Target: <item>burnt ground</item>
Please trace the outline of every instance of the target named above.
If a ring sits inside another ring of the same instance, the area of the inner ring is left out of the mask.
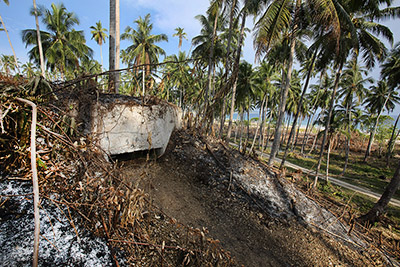
[[[385,266],[384,261],[379,254],[365,247],[352,245],[350,241],[346,243],[311,226],[297,211],[293,200],[287,199],[287,204],[279,205],[272,200],[268,200],[244,187],[235,174],[248,172],[251,178],[263,180],[267,177],[274,183],[276,194],[282,194],[284,185],[260,163],[250,158],[244,157],[237,152],[226,147],[218,141],[202,140],[187,132],[180,131],[173,135],[166,153],[162,158],[156,160],[136,159],[121,162],[121,169],[125,177],[136,184],[148,194],[153,204],[157,206],[167,215],[188,226],[208,230],[211,237],[220,240],[222,247],[230,252],[240,266],[363,266]],[[238,170],[238,166],[247,164],[246,168]]]

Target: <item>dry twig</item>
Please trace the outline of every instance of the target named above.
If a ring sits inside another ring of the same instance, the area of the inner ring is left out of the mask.
[[[33,262],[33,266],[38,266],[39,241],[40,228],[39,201],[39,190],[37,170],[36,161],[36,134],[37,112],[37,105],[30,101],[20,98],[16,98],[16,99],[29,105],[32,107],[32,113],[31,136],[31,157],[32,179],[33,184],[34,204],[34,220],[35,224],[34,237],[34,245]]]

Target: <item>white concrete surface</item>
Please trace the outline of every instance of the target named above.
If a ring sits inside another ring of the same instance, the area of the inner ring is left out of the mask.
[[[156,105],[147,105],[143,106],[132,100],[127,100],[115,99],[111,101],[98,102],[92,106],[91,117],[91,131],[93,135],[97,140],[98,144],[104,151],[110,155],[116,155],[138,151],[154,149],[159,156],[164,153],[173,130],[181,128],[182,123],[181,118],[181,109],[164,101]]]

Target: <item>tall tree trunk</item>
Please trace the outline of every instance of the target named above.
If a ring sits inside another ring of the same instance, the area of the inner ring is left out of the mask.
[[[100,44],[100,49],[101,63],[101,69],[103,72],[103,59],[102,48],[102,44]]]
[[[203,121],[207,120],[208,118],[209,96],[210,91],[212,91],[213,83],[212,74],[214,65],[213,61],[214,53],[214,48],[216,35],[219,11],[220,7],[218,5],[217,13],[216,11],[213,28],[213,33],[212,37],[210,50],[208,62],[208,81],[206,85],[205,93],[204,114]]]
[[[395,139],[398,139],[393,137],[395,137],[395,133],[397,129],[397,125],[400,117],[400,114],[399,114],[396,119],[391,136],[390,140],[389,141],[386,156],[386,165],[388,168],[389,164],[389,159],[391,156],[393,148],[395,143]]]
[[[1,23],[3,26],[4,30],[6,33],[10,47],[11,47],[13,54],[16,67],[18,71],[19,72],[20,72],[19,69],[18,61],[16,56],[15,51],[12,45],[11,40],[9,36],[9,34],[2,18],[0,14],[0,19]]]
[[[146,96],[145,95],[145,67],[143,64],[142,69],[142,97]]]
[[[331,138],[328,137],[328,148],[327,153],[326,170],[326,178],[325,178],[328,183],[329,180],[329,167],[330,159],[330,155],[332,144]]]
[[[263,143],[264,137],[264,130],[266,110],[266,106],[268,102],[268,98],[266,93],[265,96],[265,102],[263,106],[262,105],[261,114],[261,119],[260,132],[258,148],[261,149]]]
[[[214,126],[215,114],[214,112],[210,112],[210,115],[209,120],[207,124],[207,132],[212,133],[212,136],[216,137],[215,136]],[[213,66],[212,81],[212,85],[210,93],[211,96],[215,96],[215,81],[216,73],[215,62],[213,62]]]
[[[351,140],[351,114],[350,105],[351,104],[347,103],[346,111],[346,115],[348,115],[348,125],[347,129],[348,131],[347,133],[348,135],[346,139],[346,143],[345,160],[345,164],[342,172],[341,175],[344,175],[347,168],[349,159],[349,155]]]
[[[225,112],[226,114],[227,99],[225,98],[223,99],[222,108],[220,122],[219,138],[222,139],[223,135],[223,133],[225,122],[226,116]]]
[[[120,0],[115,0],[116,5],[115,6],[115,10],[116,14],[115,16],[116,20],[115,25],[116,29],[115,30],[115,54],[116,52],[115,59],[115,69],[118,70],[120,69]],[[117,94],[119,93],[120,77],[120,73],[119,71],[115,73],[115,93]]]
[[[286,139],[286,135],[288,131],[290,123],[291,117],[291,116],[289,113],[287,116],[287,120],[286,124],[284,118],[283,121],[284,122],[282,128],[283,126],[282,133],[283,133],[280,141],[281,144],[285,144],[284,143]]]
[[[35,15],[36,28],[38,43],[39,53],[39,57],[41,69],[41,74],[44,78],[45,74],[45,67],[43,51],[40,32],[38,16],[37,11],[36,0],[33,0],[34,11]]]
[[[233,33],[234,15],[234,11],[237,4],[237,0],[233,0],[233,2],[231,6],[231,10],[230,14],[229,25],[228,39],[227,46],[227,51],[226,65],[226,69],[223,82],[226,83],[229,74],[231,59],[230,53],[231,47],[232,37]]]
[[[108,91],[111,92],[115,91],[116,86],[115,81],[116,81],[115,76],[115,72],[113,72],[116,68],[116,1],[119,1],[117,0],[110,0],[110,17],[109,38],[109,72],[110,70],[109,79],[109,86]]]
[[[233,2],[231,8],[229,26],[228,38],[227,49],[227,53],[225,67],[225,72],[223,78],[223,85],[221,90],[223,90],[224,86],[227,86],[229,71],[230,71],[231,59],[230,51],[231,49],[231,44],[233,32],[233,22],[234,10],[236,6],[237,0],[233,0]],[[231,132],[232,125],[231,120],[230,120],[228,124],[228,131]],[[224,133],[220,131],[220,138],[222,138]],[[225,124],[226,117],[223,118],[224,124]],[[224,112],[227,107],[224,106]],[[225,99],[224,97],[224,101],[225,103]],[[235,92],[236,94],[236,89]]]
[[[280,145],[280,140],[282,128],[282,123],[285,112],[286,104],[287,97],[290,86],[294,56],[296,40],[296,36],[298,25],[297,26],[298,15],[300,7],[301,1],[297,0],[296,3],[296,7],[293,19],[293,23],[291,35],[290,40],[290,53],[288,63],[288,69],[286,77],[285,87],[281,93],[279,111],[275,132],[274,141],[272,146],[270,155],[268,165],[272,165],[278,152]]]
[[[233,117],[236,98],[236,92],[239,67],[241,52],[242,46],[243,44],[245,25],[247,13],[246,15],[246,11],[242,16],[242,21],[240,34],[238,42],[238,46],[237,51],[232,78],[234,82],[232,90],[231,104],[230,115],[230,121],[229,119],[227,134],[226,139],[229,143],[229,141],[231,134]]]
[[[287,155],[289,147],[289,145],[292,139],[297,121],[300,114],[300,108],[303,102],[304,97],[306,92],[308,88],[309,82],[313,71],[317,53],[317,48],[314,52],[311,64],[308,70],[308,71],[305,84],[297,106],[298,107],[295,115],[290,133],[288,140],[288,144],[285,149],[284,155],[281,162],[280,169],[282,169],[286,160]]]
[[[374,139],[375,133],[376,135],[377,126],[379,122],[379,119],[385,108],[390,96],[390,93],[389,93],[385,100],[384,104],[377,117],[372,131],[370,134],[370,136],[367,149],[364,157],[364,161],[365,163],[370,154],[372,145]]]
[[[267,147],[268,147],[269,141],[270,127],[272,115],[272,110],[269,114],[268,123],[266,135],[265,137],[266,141],[264,142],[264,138],[263,137],[262,150],[262,154]],[[264,148],[264,143],[265,143],[265,147]]]
[[[259,130],[261,133],[262,123],[260,119],[261,117],[263,112],[266,99],[266,93],[263,99],[261,104],[261,108],[259,112],[259,119],[257,123],[256,131],[253,138],[252,144],[250,149],[249,154],[252,154],[255,144],[258,134]],[[260,137],[261,139],[261,136]]]
[[[244,114],[242,113],[245,113],[241,110],[239,113],[240,119],[239,136],[239,145],[238,150],[241,151],[242,147],[242,138],[243,128]]]
[[[247,111],[247,133],[245,141],[245,144],[243,150],[244,155],[246,152],[247,147],[249,138],[250,138],[250,125],[251,127],[250,118],[250,108],[248,108]]]
[[[359,218],[360,220],[365,222],[368,221],[371,223],[373,223],[379,220],[379,217],[383,214],[384,210],[396,192],[399,187],[400,181],[400,161],[399,164],[395,172],[393,177],[388,185],[387,185],[385,190],[381,197],[371,210],[366,214]]]
[[[310,118],[309,118],[305,132],[305,135],[308,137],[304,139],[303,140],[301,151],[301,154],[304,154],[304,151],[305,147],[308,143],[309,135],[308,131],[309,125],[309,123],[314,121],[313,119],[318,108],[317,105],[319,98],[320,90],[322,87],[323,80],[324,76],[326,73],[326,68],[325,68],[321,71],[320,80],[319,89],[311,110],[313,110],[313,113],[310,122]],[[314,125],[312,124],[310,132],[312,132]],[[324,109],[321,110],[320,114],[324,112],[323,111]],[[325,88],[325,92],[326,92],[328,88]]]
[[[316,145],[317,140],[319,135],[321,131],[321,126],[320,124],[317,130],[317,134],[314,137],[312,145],[309,152],[308,151],[307,155],[311,155],[311,154],[313,151]],[[312,129],[311,132],[313,129],[312,127]]]
[[[312,118],[314,117],[315,111],[314,111],[311,116],[308,117],[307,124],[304,135],[302,143],[301,150],[300,154],[303,155],[304,153],[304,149],[307,142],[305,141],[308,141],[308,136],[309,138],[308,131],[309,125]]]
[[[235,144],[237,140],[238,130],[238,125],[236,120],[235,127],[235,133],[234,138],[234,142]]]
[[[337,71],[335,81],[334,88],[331,96],[330,107],[329,106],[328,116],[326,120],[325,129],[321,146],[320,153],[316,170],[315,178],[313,186],[315,188],[317,184],[318,180],[318,174],[320,170],[322,158],[324,152],[325,142],[326,144],[327,136],[330,128],[330,122],[332,115],[334,107],[336,94],[339,84],[340,77],[342,72],[343,64],[345,63],[341,62]]]
[[[298,143],[298,139],[301,126],[302,122],[302,120],[299,120],[297,126],[297,130],[296,137],[294,141],[294,142],[291,143],[291,147],[290,151],[292,151],[293,152]],[[304,136],[303,137],[304,139]]]

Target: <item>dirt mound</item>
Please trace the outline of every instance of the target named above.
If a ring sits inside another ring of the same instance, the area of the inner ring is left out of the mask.
[[[353,266],[383,266],[383,259],[362,246],[352,246],[353,240],[349,240],[346,244],[330,235],[310,227],[310,222],[326,227],[336,225],[333,216],[308,200],[293,188],[289,188],[258,162],[244,157],[237,152],[226,147],[220,142],[202,139],[187,132],[178,132],[172,137],[168,153],[156,161],[133,160],[122,162],[121,167],[125,177],[129,177],[149,194],[154,204],[158,206],[168,215],[189,226],[207,229],[212,237],[220,240],[223,247],[231,252],[239,264],[246,266],[326,266],[330,265]],[[325,219],[322,223],[317,213]],[[303,205],[298,205],[298,201],[303,201]]]

